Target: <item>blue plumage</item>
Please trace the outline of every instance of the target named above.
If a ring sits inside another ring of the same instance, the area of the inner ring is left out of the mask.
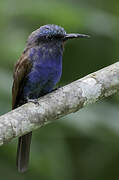
[[[28,98],[32,99],[37,98],[51,91],[56,84],[60,79],[62,72],[62,62],[63,46],[63,42],[62,38],[66,35],[66,33],[62,27],[55,25],[46,25],[41,27],[30,35],[27,42],[27,46],[31,46],[32,44],[36,45],[28,49],[28,58],[32,64],[32,66],[31,70],[27,76],[27,79],[25,84],[24,85],[23,94],[24,98]]]
[[[62,58],[63,52],[64,42],[69,39],[81,37],[88,37],[87,35],[77,34],[66,34],[65,30],[61,27],[56,25],[44,25],[46,26],[41,26],[40,28],[33,32],[32,32],[27,41],[27,45],[22,55],[17,63],[15,67],[14,76],[14,80],[12,90],[12,107],[13,109],[23,104],[28,100],[26,99],[36,99],[43,95],[44,95],[52,91],[57,82],[59,81],[62,73]],[[20,137],[19,138],[17,149],[17,167],[19,172],[23,172],[27,170],[29,160],[30,146],[32,134],[32,132]]]
[[[56,45],[52,46],[52,47],[45,43],[44,46],[42,43],[42,47],[34,47],[29,50],[29,59],[32,63],[32,67],[31,70],[27,76],[27,80],[23,91],[24,96],[29,98],[32,99],[37,98],[51,91],[56,84],[60,79],[62,71],[62,56],[63,48],[61,48],[59,52],[59,49],[58,51]]]

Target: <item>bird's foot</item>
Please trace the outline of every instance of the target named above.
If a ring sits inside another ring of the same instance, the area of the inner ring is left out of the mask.
[[[27,102],[30,102],[36,104],[34,105],[39,105],[38,99],[31,99],[27,98]]]
[[[63,86],[59,86],[55,88],[51,91],[55,91],[62,87]]]

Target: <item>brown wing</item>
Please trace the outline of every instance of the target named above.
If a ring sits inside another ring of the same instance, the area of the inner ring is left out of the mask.
[[[28,58],[27,52],[25,53],[22,54],[22,55],[15,66],[15,68],[13,76],[14,79],[12,89],[12,109],[16,108],[19,102],[20,92],[21,94],[24,84],[24,83],[26,79],[26,77],[30,70],[32,66],[32,65],[29,59]]]

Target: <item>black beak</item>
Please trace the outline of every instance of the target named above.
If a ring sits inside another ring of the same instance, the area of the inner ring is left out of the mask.
[[[90,36],[89,35],[81,34],[76,34],[72,33],[70,34],[66,34],[64,38],[64,42],[65,41],[69,39],[78,38],[90,38]]]

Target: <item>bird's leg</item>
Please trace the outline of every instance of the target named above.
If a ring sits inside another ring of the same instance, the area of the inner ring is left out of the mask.
[[[27,102],[31,102],[35,104],[35,105],[39,105],[38,99],[30,99],[28,96],[27,98]]]

